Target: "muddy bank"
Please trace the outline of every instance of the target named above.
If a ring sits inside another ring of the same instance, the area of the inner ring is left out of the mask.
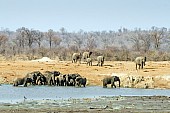
[[[170,103],[170,97],[166,96],[114,96],[110,97],[102,96],[102,97],[97,98],[93,98],[73,99],[73,98],[62,100],[64,99],[58,100],[52,100],[48,99],[42,100],[25,100],[22,102],[14,104],[4,103],[0,103],[0,112],[3,113],[13,112],[22,113],[22,112],[29,113],[46,113],[63,112],[61,113],[70,112],[80,112],[84,113],[89,112],[101,112],[105,113],[118,112],[140,112],[138,113],[147,112],[170,112],[170,107],[169,109]]]

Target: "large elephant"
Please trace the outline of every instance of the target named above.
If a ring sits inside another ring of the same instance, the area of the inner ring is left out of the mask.
[[[88,66],[92,66],[92,59],[91,58],[87,58],[86,61]]]
[[[61,75],[57,76],[56,82],[57,84],[57,86],[66,86],[66,74],[59,74]]]
[[[82,56],[82,58],[85,62],[88,57],[89,59],[92,54],[92,52],[84,52]]]
[[[78,59],[80,64],[81,63],[81,59],[82,55],[81,53],[73,53],[72,58],[72,63],[77,63]]]
[[[135,60],[136,65],[136,69],[137,71],[137,66],[139,66],[139,70],[141,68],[142,70],[145,65],[146,59],[146,57],[137,57]]]
[[[78,77],[82,77],[77,73],[73,74],[67,74],[66,77],[66,84],[64,85],[69,86],[75,86],[76,82],[76,78]]]
[[[86,78],[81,77],[77,77],[76,80],[76,85],[80,87],[83,85],[85,87],[86,86],[86,82],[87,82]]]
[[[119,88],[120,86],[120,78],[116,76],[112,76],[108,77],[105,77],[103,80],[103,88],[107,88],[107,84],[111,84],[111,88],[113,88],[113,85],[116,89],[116,86],[114,82],[117,82],[118,80],[119,84]]]
[[[37,81],[36,84],[39,85],[47,85],[48,83],[47,84],[47,79],[43,74],[37,77]]]
[[[32,83],[33,85],[37,85],[37,80],[38,76],[42,75],[40,71],[34,71],[32,72],[27,74],[24,78],[28,78],[32,79]]]
[[[46,84],[49,85],[56,85],[56,77],[60,75],[60,72],[58,71],[46,71],[45,70],[44,75],[46,78]]]
[[[98,56],[97,59],[98,64],[96,65],[101,66],[103,66],[104,62],[104,58],[105,60],[104,56]]]
[[[32,84],[33,82],[34,81],[30,78],[24,78],[26,77],[22,78],[18,78],[14,80],[13,85],[13,86],[24,85],[24,87],[28,87],[27,86],[28,83]]]

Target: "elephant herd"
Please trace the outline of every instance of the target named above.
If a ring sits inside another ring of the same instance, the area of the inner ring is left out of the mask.
[[[92,52],[83,52],[83,54],[81,53],[73,53],[72,58],[72,63],[77,63],[78,60],[80,64],[81,62],[81,58],[85,63],[86,61],[87,65],[92,66],[92,58],[89,57],[92,55]],[[135,61],[136,67],[136,70],[139,69],[143,69],[144,65],[145,67],[146,57],[136,57]],[[97,58],[97,66],[103,66],[105,58],[103,55],[101,56],[97,56],[96,60]],[[138,68],[137,67],[138,65],[140,67]]]
[[[89,57],[92,55],[92,52],[83,52],[83,54],[81,53],[73,53],[72,58],[72,63],[77,63],[78,60],[80,64],[81,62],[81,58],[85,63],[86,61],[87,65],[92,66],[92,58]],[[97,63],[98,61],[97,65],[99,66],[103,66],[104,62],[104,56],[98,56],[97,59]]]
[[[77,73],[73,74],[62,74],[58,71],[45,71],[43,74],[39,71],[33,71],[33,72],[26,74],[26,76],[22,78],[18,78],[13,81],[13,86],[17,86],[24,85],[22,86],[27,87],[28,83],[30,85],[42,85],[59,86],[74,86],[81,87],[81,86],[85,87],[86,85],[87,80],[86,78],[81,76],[81,75]],[[111,84],[112,89],[114,85],[115,89],[116,87],[115,82],[119,81],[119,88],[120,86],[120,81],[119,77],[115,76],[110,76],[112,77],[105,77],[103,80],[103,88],[106,88],[107,86],[107,84]]]
[[[34,71],[30,73],[28,73],[25,77],[21,78],[18,78],[14,80],[13,85],[13,86],[17,86],[22,85],[25,87],[27,87],[28,84],[33,85],[42,85],[59,86],[76,86],[81,87],[81,86],[85,87],[86,85],[86,80],[87,82],[86,78],[82,77],[81,75],[77,73],[73,74],[62,74],[58,71],[45,71],[43,74],[39,71]]]
[[[45,71],[43,74],[39,71],[34,71],[30,73],[29,73],[24,77],[22,78],[18,78],[13,82],[13,86],[23,85],[23,86],[27,87],[28,84],[35,85],[42,85],[59,86],[76,86],[81,87],[81,86],[85,87],[86,85],[87,79],[83,77],[79,74],[78,73],[72,74],[62,74],[58,71]],[[74,53],[72,56],[72,62],[75,63],[79,60],[79,63],[81,60],[82,59],[88,63],[86,64],[92,66],[92,60],[90,57],[92,53],[93,52],[84,52],[82,56],[81,53]],[[115,76],[111,76],[109,77],[105,77],[103,80],[103,88],[106,88],[107,86],[107,84],[111,84],[111,88],[112,87],[114,86],[116,88],[115,82],[119,81],[119,88],[120,86],[120,81],[119,77]],[[137,57],[135,60],[136,67],[136,71],[138,68],[137,68],[139,65],[139,69],[143,69],[144,65],[145,67],[146,57]],[[96,64],[99,66],[103,66],[104,62],[104,56],[98,56],[97,59],[98,63]]]

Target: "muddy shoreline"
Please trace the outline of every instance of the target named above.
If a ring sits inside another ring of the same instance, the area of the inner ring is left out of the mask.
[[[95,98],[91,98],[73,99],[75,98],[56,100],[47,99],[41,100],[25,100],[22,102],[13,104],[7,103],[0,103],[0,112],[3,113],[8,113],[13,112],[20,113],[24,112],[25,113],[53,113],[60,112],[64,113],[69,112],[77,112],[81,113],[92,112],[101,112],[105,113],[118,112],[137,112],[141,113],[146,112],[170,112],[170,97],[168,96],[101,96],[103,97]]]

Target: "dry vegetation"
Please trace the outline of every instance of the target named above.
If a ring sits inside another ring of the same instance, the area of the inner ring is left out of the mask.
[[[80,64],[74,64],[70,62],[72,61],[56,61],[56,60],[52,62],[47,62],[27,61],[0,61],[0,82],[1,84],[6,83],[10,83],[11,84],[16,77],[21,77],[25,76],[28,72],[36,71],[37,70],[42,72],[49,70],[55,70],[59,71],[64,74],[71,73],[78,73],[83,76],[87,78],[88,82],[87,84],[90,85],[98,85],[102,86],[102,81],[103,77],[113,75],[119,76],[121,79],[121,87],[126,87],[147,88],[170,88],[170,62],[166,61],[159,62],[147,61],[145,66],[143,70],[140,70],[136,71],[135,67],[135,63],[130,61],[106,61],[103,67],[100,67],[96,66],[97,62],[93,62],[93,66],[88,66],[84,63]]]

